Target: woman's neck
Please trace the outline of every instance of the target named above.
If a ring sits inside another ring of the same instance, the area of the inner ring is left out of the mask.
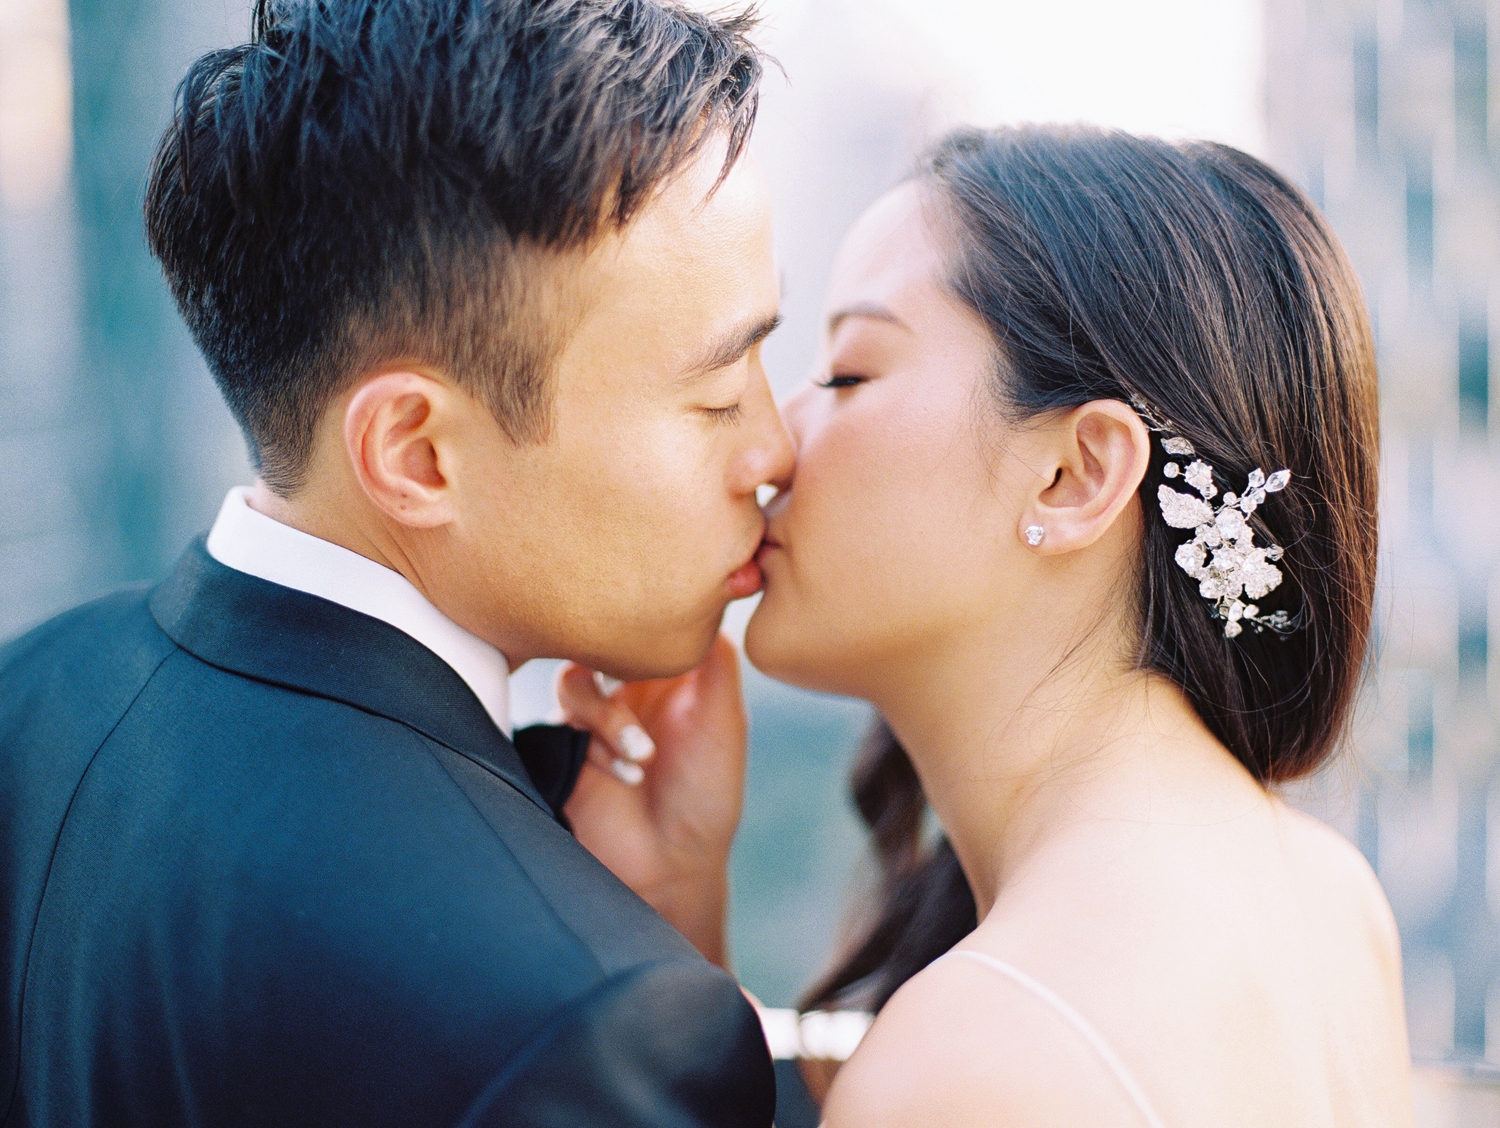
[[[1031,858],[1072,831],[1110,825],[1141,825],[1173,805],[1210,809],[1264,798],[1260,788],[1207,729],[1179,687],[1158,675],[1132,670],[1098,626],[1082,632],[1040,630],[997,647],[990,640],[997,632],[975,631],[968,641],[949,639],[938,654],[903,671],[874,701],[907,751],[972,886],[982,920],[1003,887]]]

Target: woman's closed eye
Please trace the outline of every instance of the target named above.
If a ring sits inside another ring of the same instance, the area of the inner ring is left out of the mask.
[[[825,381],[815,381],[816,386],[827,389],[841,389],[853,387],[865,381],[865,377],[854,375],[834,375]]]

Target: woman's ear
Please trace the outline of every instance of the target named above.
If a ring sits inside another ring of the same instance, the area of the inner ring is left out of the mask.
[[[453,391],[434,378],[409,371],[386,372],[364,382],[350,398],[344,414],[344,443],[356,479],[371,502],[391,519],[410,528],[434,528],[454,520],[454,494],[445,471],[443,423],[452,408]]]
[[[1039,553],[1058,554],[1086,548],[1102,538],[1137,493],[1150,461],[1150,434],[1136,411],[1118,400],[1098,400],[1071,410],[1046,429],[1051,438],[1050,480],[1043,480],[1021,515],[1019,535]],[[1044,530],[1039,538],[1035,530]]]

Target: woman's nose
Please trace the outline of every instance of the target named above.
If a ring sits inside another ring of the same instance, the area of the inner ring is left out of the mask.
[[[789,485],[795,468],[796,456],[796,448],[795,437],[790,431],[780,412],[776,411],[773,403],[776,420],[775,430],[778,440],[771,459],[768,463],[768,472],[762,481],[775,486],[779,491]]]
[[[806,421],[807,408],[812,395],[817,390],[809,380],[787,400],[781,410],[787,428],[795,444],[800,446]]]

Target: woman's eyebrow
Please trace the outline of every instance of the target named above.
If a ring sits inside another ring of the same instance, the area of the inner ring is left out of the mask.
[[[861,317],[886,322],[909,332],[909,327],[887,307],[875,302],[856,302],[833,313],[828,320],[827,331],[830,338],[845,320],[851,317]]]

